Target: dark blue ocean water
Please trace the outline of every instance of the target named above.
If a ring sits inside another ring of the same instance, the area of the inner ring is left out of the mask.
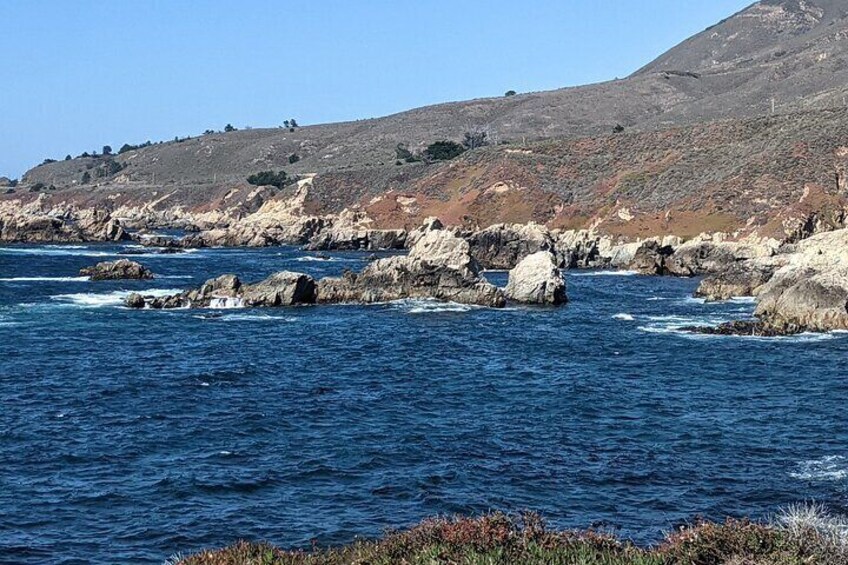
[[[339,544],[438,514],[534,509],[558,526],[602,525],[647,543],[677,522],[695,516],[766,515],[791,502],[816,498],[842,511],[848,503],[848,429],[844,403],[848,395],[848,336],[802,336],[786,339],[685,336],[674,327],[747,317],[753,305],[740,301],[710,306],[689,298],[697,281],[579,273],[567,276],[572,303],[563,309],[512,308],[502,311],[415,301],[369,306],[308,307],[282,310],[129,311],[119,305],[127,290],[184,288],[229,271],[250,281],[287,268],[322,276],[364,266],[364,255],[335,253],[331,261],[306,260],[298,249],[218,250],[141,258],[161,277],[151,282],[93,283],[73,278],[79,268],[114,256],[118,246],[0,247],[0,563],[160,563],[174,553],[227,544],[239,538],[268,540],[286,547]],[[502,285],[506,275],[494,273],[491,280]]]

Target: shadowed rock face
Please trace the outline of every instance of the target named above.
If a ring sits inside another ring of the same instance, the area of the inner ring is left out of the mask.
[[[118,261],[106,262],[101,262],[92,267],[84,268],[80,270],[80,276],[88,276],[93,281],[116,280],[145,280],[154,278],[153,273],[148,269],[139,263],[129,260],[123,259]]]
[[[315,302],[315,282],[309,275],[285,271],[275,274],[256,284],[243,284],[236,275],[228,274],[211,279],[199,288],[168,297],[147,297],[140,293],[132,293],[125,301],[125,306],[132,308],[141,308],[148,306],[155,309],[232,307],[236,306],[253,307],[275,307],[292,306],[300,304],[311,304]]]
[[[436,230],[429,232],[418,241],[407,256],[386,258],[371,263],[360,274],[346,273],[343,277],[322,279],[318,284],[317,298],[320,303],[370,303],[411,298],[427,298],[493,307],[504,307],[505,298],[501,290],[487,282],[480,274],[479,266],[471,255],[468,243],[447,231]]]
[[[747,297],[754,296],[759,288],[769,281],[774,273],[774,267],[769,265],[761,265],[753,264],[737,264],[731,267],[726,271],[706,277],[701,282],[695,292],[695,296],[711,301],[719,301],[728,300],[735,297]]]
[[[550,232],[546,227],[533,224],[523,225],[511,225],[499,224],[474,233],[468,239],[471,253],[476,260],[483,268],[492,269],[513,269],[523,258],[540,251],[549,251],[554,249],[554,240]]]
[[[565,304],[568,300],[566,290],[566,281],[557,265],[555,257],[550,251],[540,251],[525,258],[510,272],[508,284],[505,291],[508,298],[514,301],[528,304],[555,305]]]

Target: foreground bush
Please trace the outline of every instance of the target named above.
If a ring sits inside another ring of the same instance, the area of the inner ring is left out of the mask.
[[[820,508],[793,508],[773,524],[762,524],[749,521],[729,520],[722,524],[703,522],[676,530],[655,548],[641,548],[607,534],[590,531],[552,531],[533,513],[514,518],[498,513],[476,518],[432,519],[406,531],[390,533],[379,541],[360,541],[342,548],[311,552],[287,552],[269,545],[240,542],[226,549],[203,552],[174,562],[184,565],[392,565],[396,564],[415,565],[456,564],[470,565],[521,564],[568,565],[848,565],[844,523],[829,516]]]

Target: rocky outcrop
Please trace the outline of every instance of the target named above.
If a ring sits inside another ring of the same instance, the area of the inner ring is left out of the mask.
[[[93,281],[118,280],[146,280],[153,279],[154,275],[150,270],[139,263],[124,259],[108,262],[101,262],[92,267],[84,268],[79,271],[80,276],[88,276]]]
[[[155,309],[188,308],[262,307],[280,307],[314,303],[316,298],[316,286],[313,278],[304,274],[285,271],[277,273],[260,282],[253,284],[243,284],[236,275],[228,274],[209,280],[199,288],[191,290],[175,295],[164,297],[143,296],[142,294],[130,294],[125,301],[126,306],[132,308],[142,308],[146,306]]]
[[[670,275],[686,277],[726,272],[734,268],[737,263],[755,259],[765,259],[774,255],[780,243],[775,240],[734,241],[725,241],[722,235],[718,234],[714,236],[704,235],[681,245],[665,260],[665,270]]]
[[[722,301],[737,297],[748,297],[755,296],[757,290],[770,280],[774,273],[774,266],[759,264],[753,262],[736,263],[726,271],[708,276],[702,280],[695,292],[695,296],[710,301]]]
[[[559,266],[570,269],[583,268],[592,268],[605,266],[608,261],[603,255],[603,251],[611,247],[611,240],[587,230],[567,230],[555,234],[554,250]]]
[[[122,227],[119,221],[103,210],[50,207],[46,205],[45,200],[40,198],[25,205],[16,200],[0,202],[0,243],[65,243],[99,241],[120,241],[129,239],[129,235]]]
[[[482,267],[488,269],[513,269],[523,258],[540,251],[555,251],[555,241],[550,231],[544,226],[533,223],[528,224],[497,224],[472,234],[468,238],[471,254]]]
[[[408,233],[405,244],[409,248],[414,247],[424,236],[430,232],[445,229],[445,227],[438,217],[427,217],[422,225]]]
[[[494,307],[504,307],[505,299],[503,292],[481,277],[479,263],[471,256],[468,242],[446,231],[436,230],[428,233],[419,240],[407,256],[398,256],[374,261],[358,274],[350,272],[341,277],[323,279],[318,283],[317,297],[318,303],[371,303],[413,298],[425,298]]]
[[[513,301],[530,304],[553,305],[561,305],[568,301],[566,290],[566,282],[561,271],[557,266],[555,256],[549,251],[540,251],[525,258],[510,272],[508,284],[505,291],[507,298]]]
[[[379,230],[372,227],[373,221],[365,214],[361,212],[352,212],[346,210],[340,214],[324,229],[314,235],[307,244],[305,248],[309,250],[361,250],[404,249],[406,242],[407,234],[406,230]]]
[[[674,253],[674,249],[670,246],[663,246],[658,242],[654,240],[650,240],[641,244],[637,249],[632,259],[627,265],[627,269],[646,275],[662,275],[666,273],[666,260]]]
[[[270,276],[258,284],[245,286],[240,297],[246,306],[253,307],[272,307],[289,306],[299,304],[313,304],[316,299],[316,285],[313,278],[304,274],[285,271]]]
[[[836,330],[848,330],[848,230],[844,229],[816,235],[794,245],[784,246],[776,256],[751,259],[738,263],[723,273],[705,280],[698,292],[708,298],[726,298],[730,295],[754,295],[758,303],[754,315],[758,318],[757,335],[774,335],[791,334],[806,331],[822,332]]]

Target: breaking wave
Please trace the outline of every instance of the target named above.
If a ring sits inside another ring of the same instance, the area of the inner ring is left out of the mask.
[[[118,255],[117,251],[97,251],[87,247],[79,246],[43,246],[38,248],[24,247],[6,247],[0,248],[0,254],[38,255],[47,256],[73,256],[96,257],[113,257]]]
[[[831,455],[819,459],[804,461],[798,464],[796,471],[789,473],[790,477],[800,480],[811,481],[839,481],[848,478],[848,458],[838,455]]]
[[[0,278],[0,282],[90,282],[90,278],[86,276],[78,276],[76,277],[22,277]]]
[[[469,312],[475,310],[485,309],[484,306],[462,304],[454,302],[446,302],[433,299],[405,299],[384,303],[394,308],[404,311],[409,314],[449,313],[460,313]]]
[[[624,313],[619,313],[612,316],[613,319],[625,321],[634,321],[634,316],[630,314]]]
[[[566,271],[567,276],[580,277],[614,276],[635,276],[641,274],[637,271],[617,270],[604,270],[602,271],[593,271],[579,272]]]
[[[244,307],[244,303],[241,298],[233,297],[227,297],[223,298],[215,298],[211,299],[209,307],[211,309],[238,309]]]
[[[54,295],[50,297],[51,300],[68,305],[80,307],[91,308],[122,306],[126,297],[134,291],[126,291],[123,290],[106,293],[78,293]],[[137,292],[146,296],[164,297],[180,293],[181,289],[147,289]]]

